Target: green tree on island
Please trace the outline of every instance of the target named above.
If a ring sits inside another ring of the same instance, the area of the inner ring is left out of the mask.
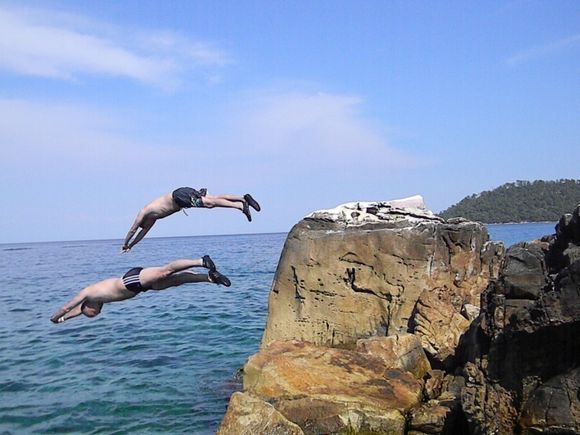
[[[463,217],[467,219],[487,223],[533,222],[544,221],[558,221],[561,215],[575,208],[580,202],[580,180],[566,179],[551,181],[537,180],[532,182],[519,180],[511,183],[507,183],[490,191],[486,191],[468,196],[456,204],[439,213],[441,217],[448,219],[454,217]]]

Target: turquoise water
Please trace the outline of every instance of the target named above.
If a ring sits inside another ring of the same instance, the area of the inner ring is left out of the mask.
[[[149,433],[154,432],[213,434],[221,420],[230,395],[237,386],[234,377],[249,355],[257,351],[266,318],[267,296],[286,234],[146,239],[129,254],[119,254],[120,241],[101,241],[0,245],[0,433]],[[101,315],[93,319],[79,317],[61,325],[54,325],[48,320],[53,311],[86,285],[109,276],[119,276],[132,266],[160,265],[177,258],[197,258],[206,253],[211,255],[220,270],[233,281],[230,288],[204,283],[187,285],[159,292],[148,292],[130,300],[106,305]]]
[[[120,240],[0,245],[0,433],[214,433],[226,409],[229,396],[238,386],[235,374],[248,357],[257,351],[267,314],[267,296],[286,234],[251,235],[144,239],[130,254],[119,254]],[[209,284],[193,284],[158,292],[148,292],[130,300],[106,305],[102,314],[94,319],[79,317],[61,325],[54,325],[48,321],[54,310],[86,285],[110,276],[120,276],[131,267],[160,265],[178,258],[198,258],[204,254],[210,254],[222,272],[229,276],[233,284],[229,289]],[[523,240],[529,240],[554,232],[552,224],[489,225],[492,240],[504,240],[507,245]]]

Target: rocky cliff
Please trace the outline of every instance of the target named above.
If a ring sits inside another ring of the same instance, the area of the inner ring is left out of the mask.
[[[505,253],[501,244],[489,242],[485,227],[477,223],[460,220],[443,221],[425,208],[419,196],[404,200],[378,203],[353,203],[311,214],[296,225],[288,236],[270,293],[268,322],[260,352],[250,358],[244,368],[244,392],[233,395],[219,434],[312,434],[333,433],[398,434],[579,433],[580,345],[580,208],[562,218],[554,235],[535,242],[516,244]]]
[[[473,334],[466,334],[460,352],[465,352],[467,362],[463,369],[467,383],[462,395],[463,409],[473,433],[520,433],[580,434],[580,206],[571,214],[564,215],[556,227],[556,234],[545,237],[540,241],[516,244],[507,251],[498,280],[491,283],[483,294],[481,315],[472,326]]]
[[[391,335],[396,333],[412,331],[420,335],[430,353],[444,359],[449,357],[459,338],[470,322],[461,312],[465,305],[479,306],[479,296],[491,277],[497,274],[501,245],[489,243],[487,229],[481,224],[459,220],[446,222],[426,210],[420,196],[404,200],[374,203],[351,203],[329,210],[314,212],[294,226],[285,243],[269,297],[268,319],[263,338],[263,346],[274,340],[298,339],[319,345],[352,347],[359,338]],[[426,313],[438,311],[440,315],[434,317]],[[447,331],[444,339],[439,332],[442,328]],[[455,336],[448,343],[451,330]]]

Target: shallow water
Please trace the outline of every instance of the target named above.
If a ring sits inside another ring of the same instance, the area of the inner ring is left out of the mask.
[[[257,351],[266,319],[268,293],[286,234],[274,234],[144,239],[130,254],[119,254],[120,240],[0,245],[0,433],[185,433],[208,434],[215,432],[224,414],[230,394],[238,387],[234,376],[249,356]],[[105,306],[101,315],[94,319],[78,318],[61,325],[53,325],[49,319],[54,310],[86,285],[109,276],[120,276],[131,267],[160,265],[178,258],[198,258],[204,254],[210,254],[222,272],[232,279],[232,287],[226,288],[208,284],[192,284],[160,292],[150,291],[130,300]],[[530,240],[553,232],[554,223],[488,226],[492,239],[505,241],[506,247],[520,240]]]

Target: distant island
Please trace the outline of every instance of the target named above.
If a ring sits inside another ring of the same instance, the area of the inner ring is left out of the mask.
[[[448,219],[454,217],[463,217],[467,219],[487,223],[503,223],[526,222],[558,221],[563,214],[575,208],[580,202],[580,180],[566,179],[551,181],[537,180],[532,182],[519,180],[515,182],[504,184],[490,191],[486,191],[466,197],[456,204],[439,213],[441,217]]]

